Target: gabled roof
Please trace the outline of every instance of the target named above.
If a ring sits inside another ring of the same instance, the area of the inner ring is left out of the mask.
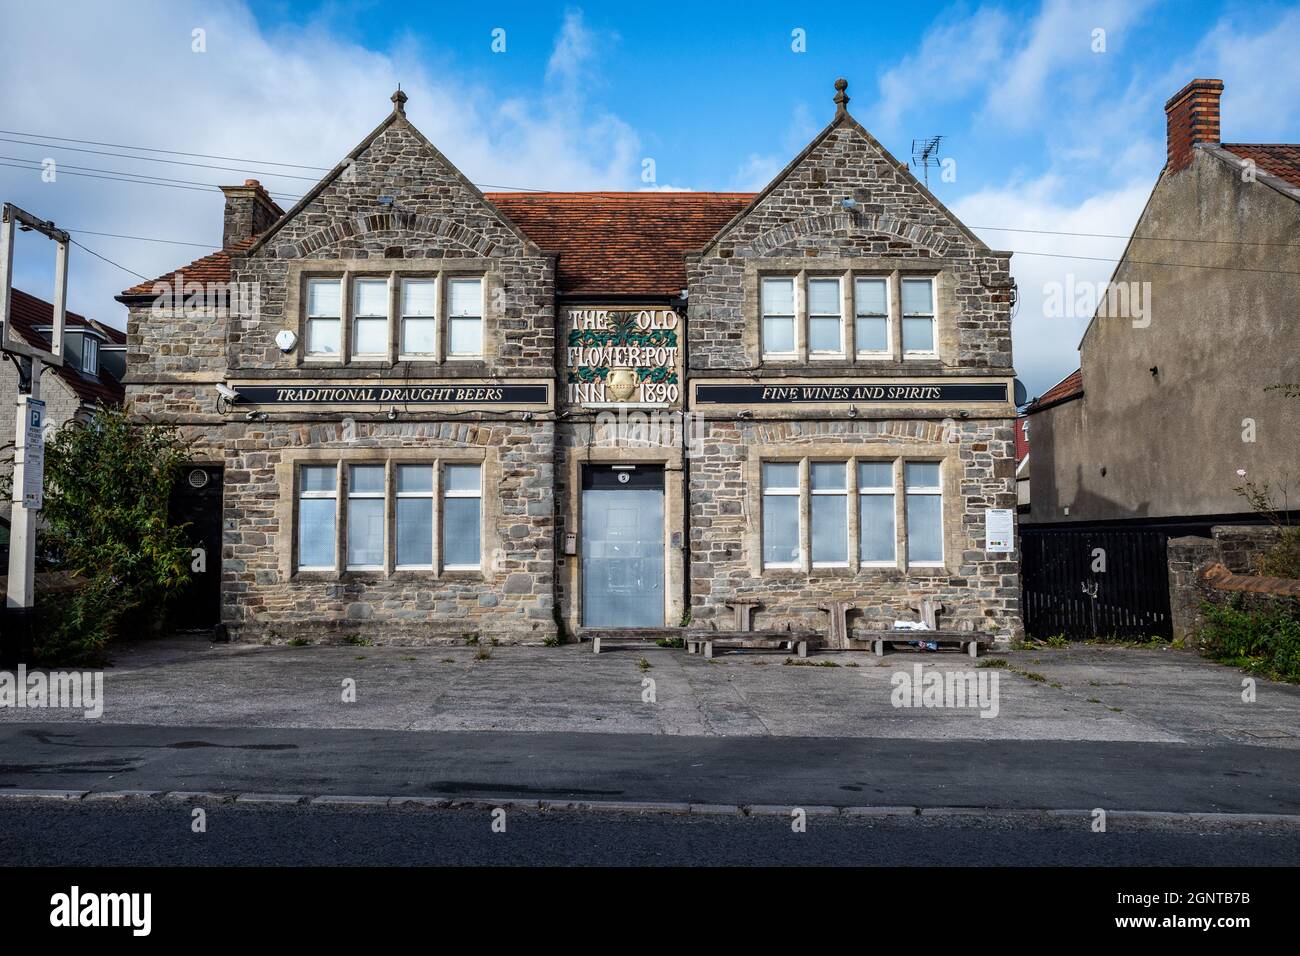
[[[1078,369],[1068,375],[1032,402],[1026,409],[1027,416],[1050,407],[1081,397],[1083,393],[1082,369]]]
[[[1300,144],[1236,144],[1222,143],[1222,148],[1231,152],[1244,159],[1249,159],[1254,161],[1258,169],[1282,180],[1292,186],[1300,188]]]
[[[698,251],[754,197],[751,193],[654,192],[530,193],[487,193],[487,198],[543,249],[559,253],[556,282],[559,294],[587,294],[677,296],[687,284],[684,254]]]
[[[13,287],[10,302],[10,329],[29,345],[49,349],[50,337],[38,329],[53,326],[53,305]],[[82,402],[92,405],[99,403],[110,405],[122,403],[124,396],[123,385],[110,374],[91,376],[68,364],[56,368],[57,376],[67,384]],[[120,345],[126,342],[125,334],[119,330],[68,311],[65,316],[65,328],[86,328],[99,332],[113,344]]]

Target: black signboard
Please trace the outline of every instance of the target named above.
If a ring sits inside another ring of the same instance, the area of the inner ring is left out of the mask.
[[[549,397],[549,385],[529,385],[435,384],[411,385],[370,385],[311,383],[305,384],[238,385],[233,388],[242,400],[251,404],[304,406],[331,405],[446,405],[545,404]]]
[[[695,395],[696,404],[726,404],[749,405],[840,402],[903,403],[936,403],[1007,402],[1007,384],[959,383],[931,384],[844,382],[823,384],[778,384],[697,385]]]

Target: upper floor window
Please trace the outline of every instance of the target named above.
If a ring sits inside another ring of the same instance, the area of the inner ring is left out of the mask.
[[[98,352],[98,341],[89,335],[83,335],[82,371],[91,375],[97,375],[99,371]]]
[[[854,284],[855,347],[858,354],[864,356],[888,356],[890,352],[888,280],[882,277],[857,277]]]
[[[905,358],[910,355],[925,356],[934,355],[936,351],[935,332],[934,282],[933,278],[904,278],[901,282],[902,312],[902,345]]]
[[[893,273],[872,275],[851,270],[838,275],[801,272],[795,275],[762,275],[759,284],[760,351],[762,360],[779,362],[828,360],[867,361],[938,358],[936,277]]]
[[[762,310],[761,326],[762,350],[765,357],[794,357],[796,353],[794,277],[763,278],[761,290]]]
[[[483,276],[403,275],[392,273],[386,276],[350,275],[308,278],[303,313],[305,358],[316,361],[368,361],[481,359],[484,353],[484,280]]]
[[[306,325],[306,350],[308,354],[319,356],[336,356],[340,354],[341,304],[341,279],[310,279],[307,284]]]

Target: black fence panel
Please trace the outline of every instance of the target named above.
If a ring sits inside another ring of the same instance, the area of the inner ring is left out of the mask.
[[[1166,551],[1167,535],[1159,530],[1086,530],[1042,529],[1020,526],[1024,623],[1029,634],[1039,639],[1062,634],[1073,641],[1092,638],[1168,639],[1172,636]]]

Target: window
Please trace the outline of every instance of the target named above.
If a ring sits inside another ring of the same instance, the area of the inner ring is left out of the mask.
[[[810,278],[808,282],[809,344],[810,354],[814,356],[844,356],[843,334],[841,286],[839,278]]]
[[[305,466],[300,469],[298,523],[298,566],[302,569],[333,569],[335,565],[336,513],[336,466]]]
[[[794,278],[764,278],[761,285],[762,337],[762,352],[764,356],[787,356],[792,357],[796,354],[795,331]]]
[[[406,278],[401,281],[401,326],[399,352],[404,356],[426,356],[436,354],[437,303],[436,279],[420,279]]]
[[[479,465],[446,465],[444,472],[443,511],[443,545],[444,567],[450,569],[476,569],[480,567],[481,489],[481,469]]]
[[[385,467],[381,465],[354,465],[349,468],[347,528],[347,568],[352,569],[371,570],[382,569],[384,564],[385,490]]]
[[[298,468],[298,570],[310,571],[477,570],[481,568],[482,508],[482,463],[428,462],[345,462],[341,474],[336,463],[303,465]],[[338,521],[343,520],[343,531],[340,535]]]
[[[800,562],[799,506],[800,500],[799,463],[765,462],[762,466],[762,532],[763,566],[797,568]]]
[[[908,552],[908,563],[914,565],[937,565],[943,562],[942,527],[942,502],[940,482],[940,464],[936,462],[920,462],[910,461],[905,463],[906,513]]]
[[[311,279],[307,285],[307,332],[306,353],[312,356],[338,356],[340,352],[341,304],[341,279]]]
[[[893,463],[889,461],[858,461],[859,524],[859,554],[861,563],[893,566],[896,562],[895,535],[895,504]]]
[[[433,465],[403,465],[396,466],[396,568],[432,569],[433,565],[434,498]]]
[[[890,354],[887,279],[882,278],[856,278],[855,283],[854,308],[855,320],[855,348],[860,355],[877,356],[886,356]]]
[[[842,462],[814,462],[810,464],[811,505],[810,509],[812,565],[817,566],[848,566],[848,527],[847,464]]]
[[[934,280],[929,278],[921,279],[905,279],[901,280],[902,314],[902,343],[904,355],[934,355],[935,346]]]
[[[83,335],[82,371],[91,375],[98,375],[99,371],[98,352],[98,342],[89,335]]]
[[[353,319],[352,323],[353,341],[352,347],[353,355],[360,357],[384,357],[388,352],[388,279],[360,278],[355,280],[353,287]]]
[[[450,281],[448,337],[448,357],[471,357],[482,355],[482,324],[483,304],[482,279],[454,279]]]
[[[907,544],[907,565],[941,567],[944,562],[941,464],[936,461],[904,461],[852,457],[846,461],[761,461],[761,562],[763,569],[898,567],[900,558],[897,546],[899,521]],[[905,496],[902,515],[895,510],[901,494]],[[853,506],[857,508],[856,536],[853,531]],[[809,553],[806,558],[800,542],[806,540]]]

